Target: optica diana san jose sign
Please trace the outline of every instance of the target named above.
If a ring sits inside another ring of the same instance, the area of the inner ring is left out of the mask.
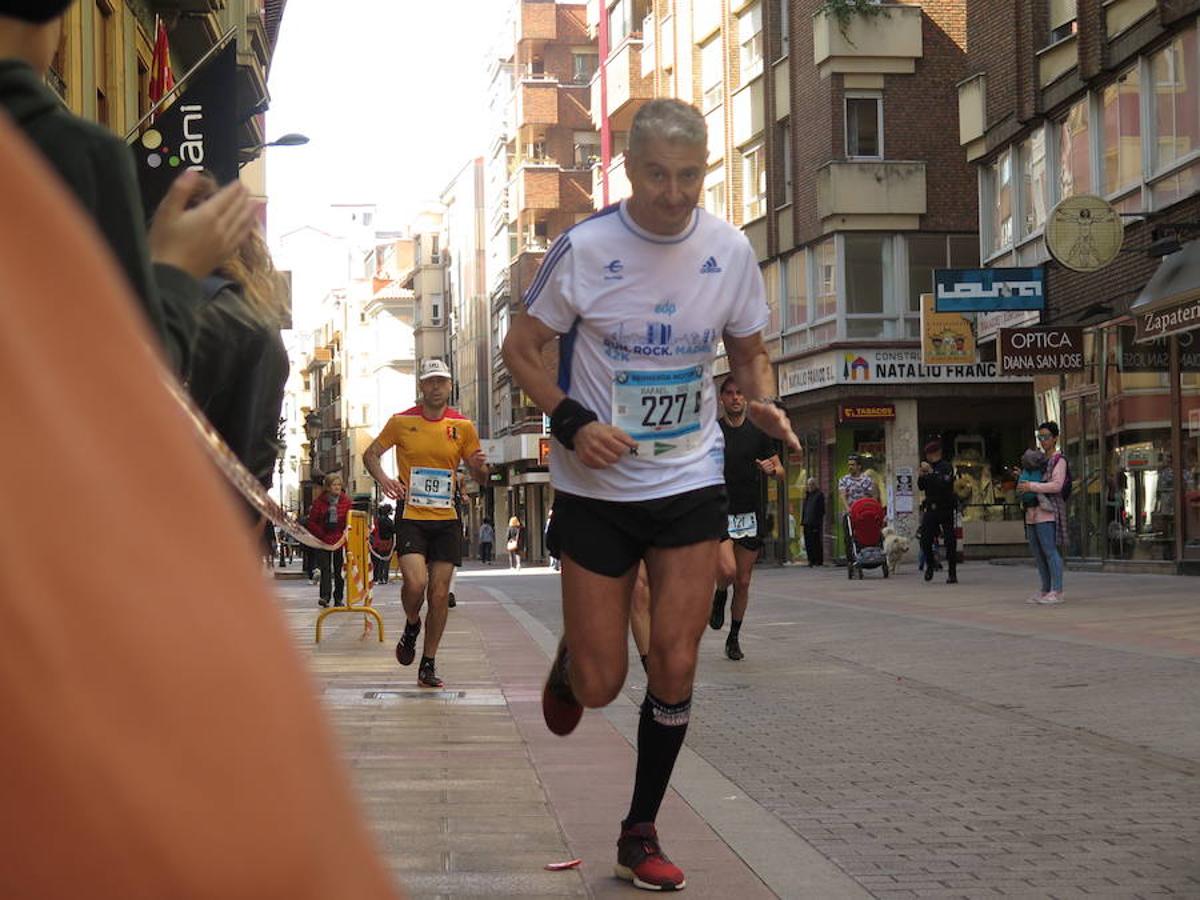
[[[839,384],[881,385],[896,384],[1015,382],[1030,381],[1027,377],[1004,375],[995,361],[948,365],[924,365],[920,349],[886,349],[826,351],[811,357],[782,364],[779,368],[779,396],[797,394]]]

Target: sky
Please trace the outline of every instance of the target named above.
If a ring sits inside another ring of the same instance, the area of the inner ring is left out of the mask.
[[[423,202],[433,200],[469,160],[484,153],[485,93],[489,53],[501,35],[507,2],[496,0],[288,0],[269,80],[271,103],[265,122],[268,141],[293,131],[309,136],[309,145],[267,149],[268,222],[270,234],[275,237],[306,223],[319,224],[329,203],[377,202],[385,207],[380,226],[402,225]]]

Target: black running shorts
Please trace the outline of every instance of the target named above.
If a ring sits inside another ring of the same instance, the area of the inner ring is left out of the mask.
[[[430,521],[402,519],[397,524],[396,536],[399,555],[417,554],[423,556],[427,562],[447,562],[457,566],[461,566],[462,556],[461,524],[458,520]]]
[[[621,576],[642,559],[650,547],[678,547],[721,538],[727,527],[727,503],[723,485],[715,485],[667,497],[644,501],[622,502],[599,500],[558,492],[553,505],[554,514],[547,538],[547,550],[557,558],[569,558],[589,571],[609,577]]]

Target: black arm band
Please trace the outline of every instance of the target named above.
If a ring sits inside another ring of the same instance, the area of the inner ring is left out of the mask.
[[[574,438],[578,431],[586,425],[598,419],[598,415],[575,400],[568,397],[561,401],[551,415],[551,434],[568,450],[574,450]]]

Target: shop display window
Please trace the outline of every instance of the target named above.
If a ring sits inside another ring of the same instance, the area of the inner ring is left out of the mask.
[[[1200,560],[1200,332],[1191,332],[1180,337],[1181,351],[1180,391],[1182,438],[1182,461],[1180,474],[1183,514],[1183,559],[1188,560]]]
[[[817,479],[817,483],[826,494],[826,517],[830,515],[829,485],[822,483],[820,460],[820,435],[818,431],[796,427],[801,446],[800,450],[787,452],[784,459],[786,467],[786,485],[788,558],[794,561],[807,560],[803,537],[802,518],[804,503],[807,496],[807,482],[810,477]]]

